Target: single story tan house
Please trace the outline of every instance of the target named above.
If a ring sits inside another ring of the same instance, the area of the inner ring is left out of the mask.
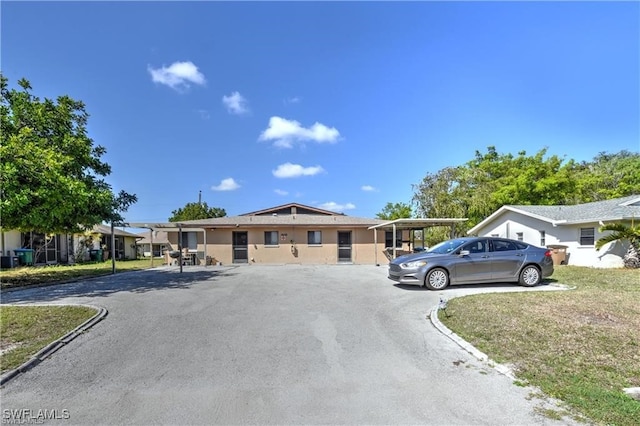
[[[424,223],[396,223],[378,219],[355,217],[297,203],[291,203],[234,216],[169,223],[143,224],[130,222],[129,227],[142,227],[165,232],[170,246],[166,258],[167,263],[175,262],[169,254],[182,248],[183,264],[209,264],[213,263],[230,264],[286,264],[290,263],[309,264],[378,264],[388,262],[389,247],[404,252],[410,251],[413,246],[410,229],[421,229],[425,227]],[[449,224],[466,219],[454,219]]]

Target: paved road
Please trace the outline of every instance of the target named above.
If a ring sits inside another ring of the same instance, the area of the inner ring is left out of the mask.
[[[2,303],[27,302],[88,303],[108,308],[108,317],[35,368],[9,381],[1,391],[3,415],[9,410],[67,410],[69,419],[56,421],[61,424],[436,424],[440,425],[485,424],[563,424],[536,414],[541,400],[529,397],[532,390],[513,385],[512,381],[476,359],[440,333],[424,318],[440,297],[483,291],[523,291],[521,287],[504,285],[456,288],[435,293],[412,286],[399,287],[386,279],[386,267],[346,265],[322,266],[250,266],[234,267],[186,267],[183,274],[169,268],[112,276],[78,283],[2,294]]]

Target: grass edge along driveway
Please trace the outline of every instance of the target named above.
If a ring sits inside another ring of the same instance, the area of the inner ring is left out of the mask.
[[[111,274],[112,272],[112,262],[110,260],[102,262],[88,263],[69,265],[54,265],[23,267],[1,270],[0,273],[0,286],[2,290],[27,286],[52,284]],[[151,267],[151,259],[142,259],[138,260],[116,261],[115,273],[147,269]],[[155,267],[163,265],[163,258],[155,258],[153,266]]]
[[[545,394],[563,401],[572,409],[600,424],[629,426],[640,424],[640,403],[624,393],[623,388],[640,386],[640,275],[640,270],[616,269],[601,269],[562,266],[556,267],[552,280],[575,287],[573,291],[483,294],[449,300],[447,309],[448,317],[440,311],[439,318],[447,327],[485,353],[494,361],[511,366],[518,380],[541,389]]]
[[[37,353],[51,343],[64,336],[97,314],[96,308],[85,306],[52,305],[46,306],[20,305],[0,305],[0,373],[4,373],[19,367],[30,359]]]

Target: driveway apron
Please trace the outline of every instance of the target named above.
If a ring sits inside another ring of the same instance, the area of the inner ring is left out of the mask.
[[[487,291],[540,291],[509,285],[490,285],[431,292],[416,286],[396,286],[386,278],[387,267],[352,265],[248,265],[236,267],[186,267],[181,275],[176,268],[159,268],[144,272],[120,274],[76,283],[2,294],[2,303],[86,303],[107,308],[108,317],[36,367],[16,377],[1,388],[3,419],[11,412],[48,410],[68,413],[65,424],[454,424],[520,425],[567,424],[538,415],[542,400],[529,397],[533,390],[514,385],[512,380],[473,356],[435,329],[426,316],[441,298]]]

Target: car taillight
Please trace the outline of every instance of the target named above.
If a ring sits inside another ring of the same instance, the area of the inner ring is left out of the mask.
[[[551,252],[551,250],[547,250],[544,255],[546,257],[551,257],[552,250]]]

